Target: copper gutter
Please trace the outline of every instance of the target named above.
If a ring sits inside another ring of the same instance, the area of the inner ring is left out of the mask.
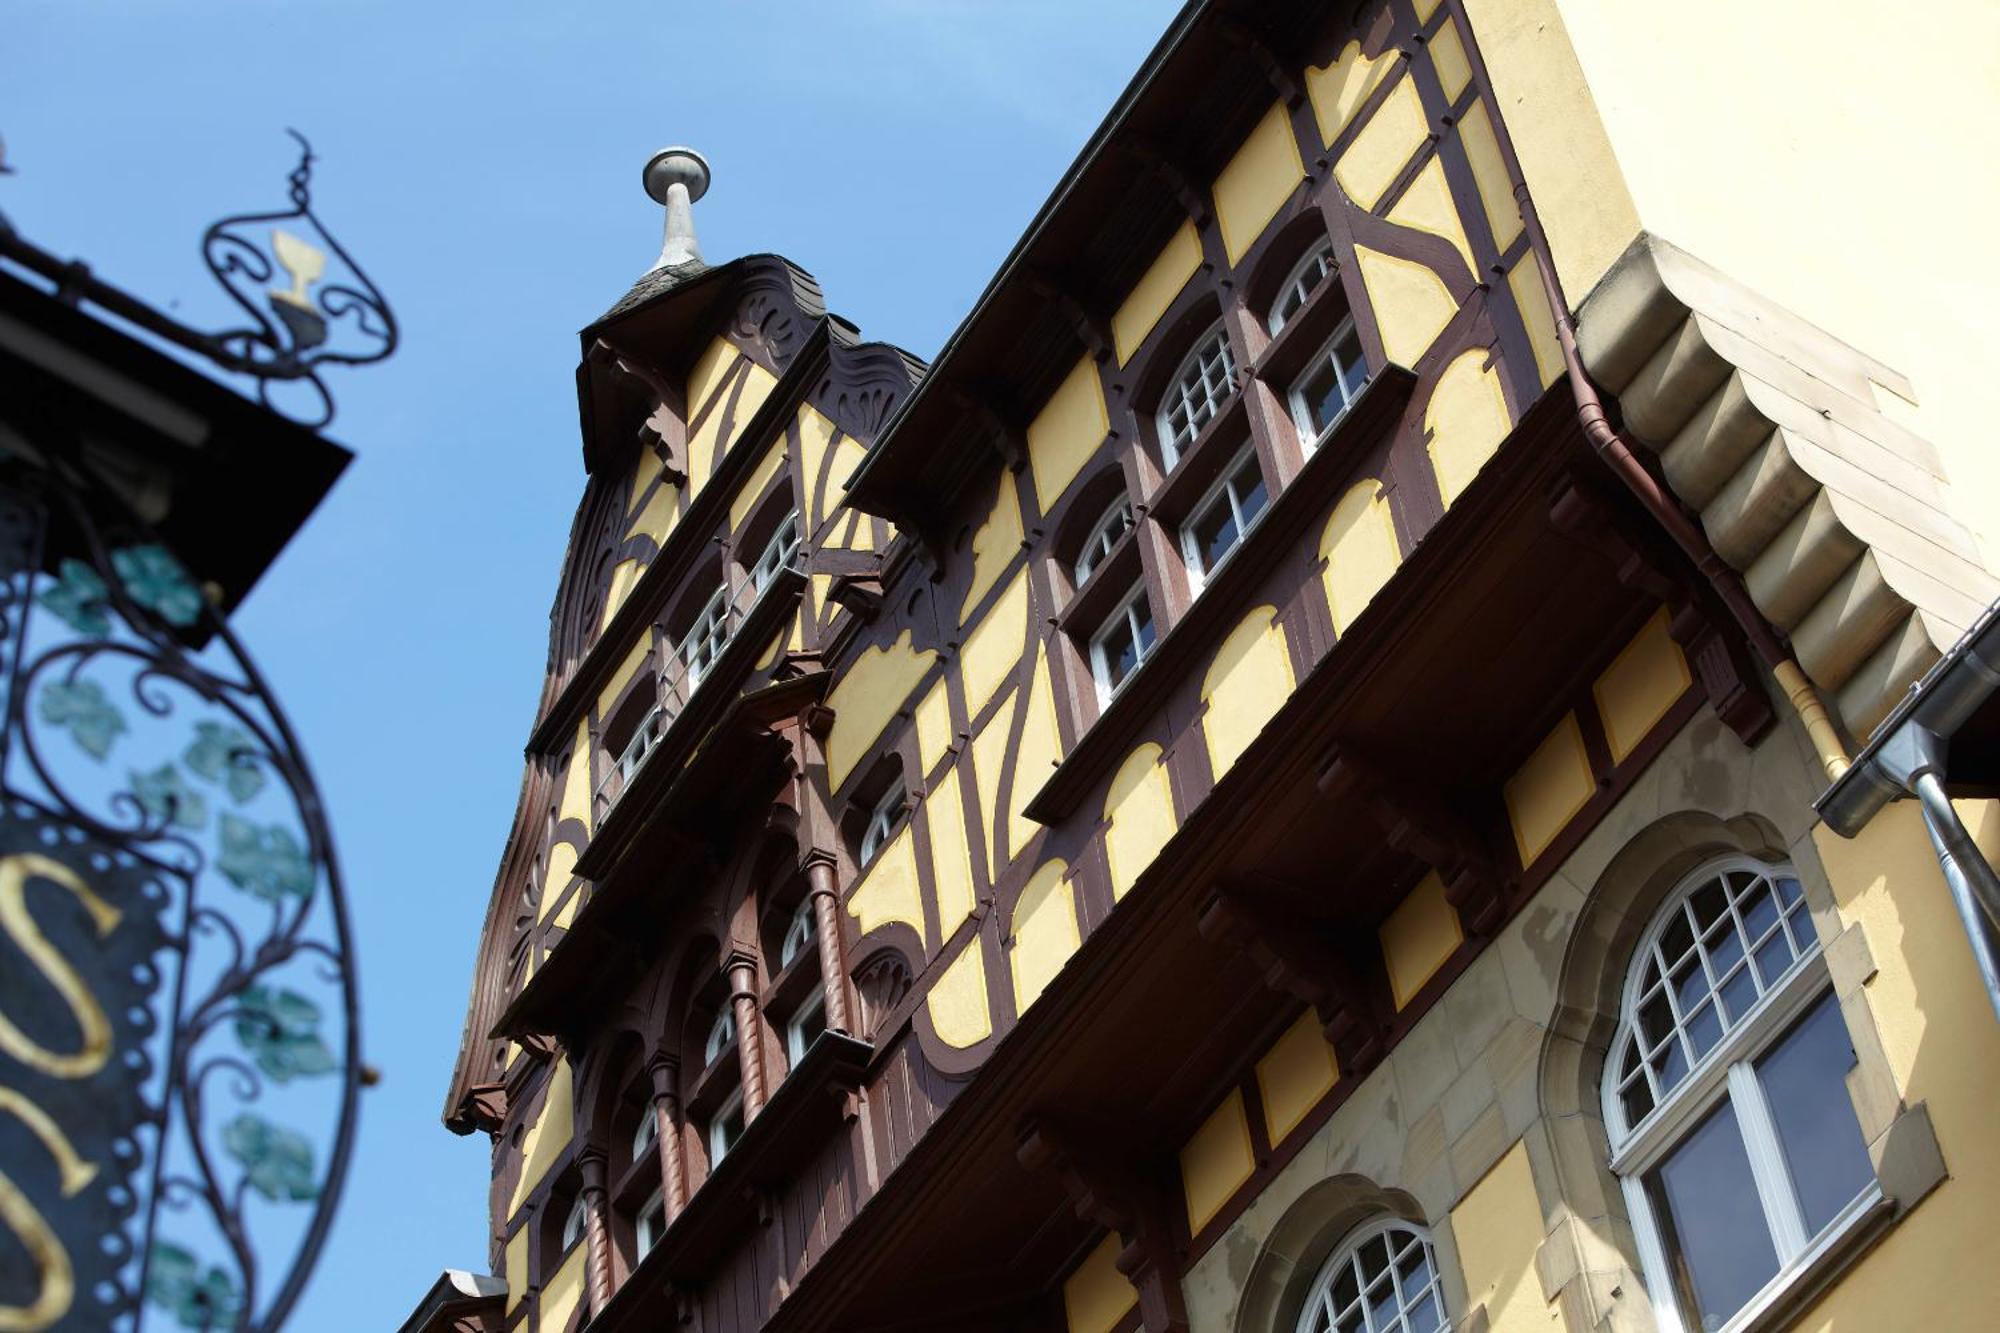
[[[1596,453],[1710,583],[1780,687],[1812,740],[1828,779],[1837,780],[1851,766],[1846,749],[1818,693],[1775,630],[1755,606],[1737,574],[1716,552],[1700,527],[1642,463],[1621,432],[1612,423],[1602,396],[1586,371],[1576,342],[1576,320],[1563,291],[1549,244],[1503,116],[1493,116],[1498,147],[1514,180],[1517,205],[1551,312],[1581,428]],[[1465,43],[1467,57],[1487,98],[1497,107],[1499,101],[1476,39]],[[1474,31],[1462,0],[1451,0],[1451,8],[1464,33]]]

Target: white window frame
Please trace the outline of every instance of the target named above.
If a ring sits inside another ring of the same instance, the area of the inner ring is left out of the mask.
[[[1080,589],[1135,523],[1134,512],[1129,495],[1121,492],[1108,506],[1093,525],[1078,553],[1072,568],[1074,587]]]
[[[791,917],[781,943],[779,965],[781,970],[788,967],[817,940],[817,920],[812,897],[809,893],[801,901]]]
[[[709,1153],[709,1168],[712,1173],[735,1146],[735,1141],[727,1141],[726,1133],[727,1123],[732,1115],[739,1115],[743,1107],[743,1094],[740,1085],[719,1105],[708,1121],[707,1134]],[[739,1128],[736,1134],[736,1141],[740,1141],[743,1130]]]
[[[1363,371],[1359,386],[1350,393],[1344,368],[1338,359],[1336,349],[1356,333],[1352,315],[1344,319],[1332,335],[1309,360],[1305,369],[1295,376],[1287,393],[1287,398],[1305,453],[1310,455],[1343,420],[1372,378],[1364,351],[1356,338],[1357,363]],[[1325,425],[1314,424],[1311,404],[1304,391],[1304,383],[1330,360],[1333,364],[1336,384],[1342,396],[1342,406]]]
[[[1230,463],[1209,490],[1190,510],[1180,529],[1182,552],[1192,591],[1198,594],[1209,576],[1243,544],[1250,529],[1270,507],[1270,494],[1252,445],[1246,445]],[[1196,530],[1201,520],[1219,505],[1227,505],[1236,526],[1236,540],[1210,565],[1205,562]],[[1253,484],[1264,484],[1265,493],[1262,505],[1246,517],[1243,496],[1238,493],[1237,481],[1247,477],[1254,478]]]
[[[787,1023],[786,1038],[788,1068],[795,1068],[803,1059],[810,1044],[805,1035],[805,1023],[814,1016],[824,1014],[824,990],[818,989],[796,1009]]]
[[[872,808],[861,837],[858,855],[859,863],[864,866],[871,863],[901,826],[907,799],[905,783],[898,777]]]
[[[1155,418],[1163,461],[1170,471],[1186,448],[1199,438],[1203,429],[1222,412],[1237,392],[1235,359],[1224,324],[1218,320],[1196,340],[1162,397]],[[1186,414],[1186,426],[1178,428],[1172,421],[1177,409]]]
[[[1679,882],[1657,910],[1628,967],[1621,997],[1620,1021],[1612,1039],[1600,1089],[1604,1121],[1612,1150],[1608,1168],[1619,1178],[1659,1333],[1691,1333],[1680,1306],[1664,1234],[1645,1188],[1645,1179],[1724,1101],[1731,1103],[1778,1264],[1777,1272],[1714,1333],[1735,1333],[1751,1327],[1883,1200],[1879,1183],[1873,1180],[1816,1235],[1808,1235],[1769,1104],[1754,1068],[1756,1061],[1780,1043],[1798,1019],[1831,994],[1832,986],[1808,901],[1800,907],[1793,960],[1751,1007],[1636,1124],[1628,1124],[1620,1091],[1619,1065],[1637,1017],[1642,977],[1660,939],[1698,888],[1731,871],[1746,871],[1769,880],[1792,879],[1805,887],[1793,865],[1732,856],[1704,863]]]
[[[709,1029],[704,1045],[704,1068],[712,1066],[730,1050],[735,1049],[736,1025],[731,1001],[725,999]]]
[[[583,1195],[579,1193],[565,1217],[560,1236],[560,1251],[566,1255],[583,1237],[585,1229],[586,1210]]]
[[[643,1106],[641,1116],[634,1130],[631,1148],[631,1157],[634,1162],[641,1160],[644,1155],[656,1147],[658,1140],[658,1116],[653,1103],[649,1100]]]
[[[1267,319],[1267,328],[1275,336],[1304,305],[1314,292],[1336,272],[1331,237],[1324,238],[1305,254],[1288,274],[1273,301]],[[1306,275],[1312,271],[1315,275],[1308,281]]]
[[[1100,706],[1108,705],[1112,699],[1137,673],[1156,648],[1160,637],[1157,620],[1153,620],[1153,638],[1151,644],[1141,644],[1135,607],[1145,601],[1149,620],[1153,615],[1142,578],[1089,639],[1089,656]],[[1120,626],[1128,630],[1137,649],[1132,669],[1125,678],[1114,685],[1110,680],[1110,666],[1105,643]]]
[[[654,750],[658,737],[658,724],[662,715],[662,708],[656,704],[646,714],[618,757],[617,765],[622,781],[629,784]]]
[[[789,566],[802,547],[802,534],[798,511],[792,510],[781,522],[749,571],[751,582],[756,592],[761,593],[777,575],[780,570]]]
[[[729,594],[726,584],[714,591],[680,642],[677,651],[686,679],[686,689],[689,694],[701,683],[727,646],[732,636],[729,613]]]
[[[664,1232],[666,1223],[663,1189],[655,1189],[640,1206],[635,1216],[634,1228],[637,1257],[643,1258],[659,1241]],[[657,1212],[658,1220],[657,1224],[652,1220]]]
[[[1327,1308],[1333,1286],[1343,1272],[1357,1270],[1361,1248],[1375,1238],[1395,1231],[1410,1234],[1424,1247],[1431,1275],[1428,1284],[1399,1302],[1397,1314],[1388,1327],[1401,1329],[1403,1316],[1428,1293],[1434,1294],[1440,1320],[1435,1333],[1450,1333],[1452,1325],[1434,1240],[1428,1228],[1392,1215],[1371,1220],[1346,1236],[1322,1265],[1296,1320],[1296,1333],[1324,1333],[1318,1320],[1325,1318],[1324,1329],[1339,1329],[1341,1316],[1355,1310],[1332,1311]],[[1366,1304],[1367,1280],[1357,1271],[1357,1289],[1365,1329],[1377,1333],[1377,1326]],[[1401,1296],[1401,1278],[1396,1272],[1397,1251],[1392,1248],[1388,1259],[1391,1278]]]

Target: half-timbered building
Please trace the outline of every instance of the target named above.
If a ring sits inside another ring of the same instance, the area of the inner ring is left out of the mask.
[[[668,212],[667,252],[580,340],[584,488],[564,562],[517,813],[491,894],[446,1125],[491,1138],[491,1289],[453,1315],[496,1330],[1256,1330],[1977,1328],[1979,1260],[1992,1259],[1999,1046],[1976,960],[1990,925],[1948,875],[1910,802],[1824,818],[1816,807],[1885,765],[1913,683],[1957,680],[1996,587],[1923,425],[1956,421],[1868,349],[1898,307],[1856,294],[1830,332],[1777,303],[1809,250],[1828,284],[1843,282],[1870,210],[1757,245],[1730,182],[1812,169],[1773,145],[1835,133],[1826,121],[1763,122],[1768,89],[1626,72],[1707,57],[1681,24],[1568,0],[1400,0],[1281,5],[1192,0],[934,361],[862,339],[788,258],[702,259],[688,212],[709,183],[699,155],[669,149],[647,171]],[[1759,57],[1777,83],[1806,81],[1831,18],[1806,45]],[[1700,137],[1737,114],[1739,134],[1662,148],[1662,117]],[[1953,368],[1904,340],[1933,378]]]

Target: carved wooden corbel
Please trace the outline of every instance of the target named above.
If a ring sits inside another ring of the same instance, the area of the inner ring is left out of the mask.
[[[880,572],[839,574],[833,577],[827,591],[828,600],[844,608],[864,624],[873,622],[880,613],[885,601],[885,589]]]
[[[1615,571],[1620,584],[1663,601],[1674,600],[1682,585],[1665,571],[1668,567],[1659,554],[1646,548],[1649,544],[1636,539],[1625,529],[1617,514],[1597,489],[1571,475],[1560,479],[1550,498],[1549,519],[1558,531],[1601,556]]]
[[[1330,800],[1359,802],[1377,822],[1390,846],[1429,865],[1438,875],[1467,935],[1488,938],[1504,921],[1506,877],[1475,824],[1450,807],[1448,800],[1437,793],[1394,778],[1347,746],[1335,746],[1319,774],[1318,787]]]
[[[1199,909],[1198,928],[1205,939],[1244,952],[1259,968],[1268,987],[1302,1001],[1314,1010],[1343,1075],[1363,1075],[1387,1053],[1386,1034],[1391,1018],[1383,999],[1383,989],[1364,967],[1335,947],[1324,928],[1244,885],[1233,884],[1217,887]]]
[[[600,338],[593,345],[592,356],[643,387],[656,403],[655,410],[640,427],[641,446],[655,449],[662,460],[662,475],[677,487],[687,480],[685,422],[675,408],[682,398],[676,389],[646,366],[642,360],[626,353]]]
[[[491,1134],[500,1132],[505,1120],[510,1102],[506,1083],[490,1082],[470,1086],[466,1091],[462,1105],[465,1109],[465,1117],[474,1129]]]
[[[1247,51],[1257,63],[1273,89],[1289,109],[1303,105],[1305,95],[1302,86],[1291,74],[1287,62],[1282,60],[1270,44],[1265,33],[1252,26],[1242,15],[1227,15],[1217,19],[1218,31],[1226,41]]]
[[[1192,174],[1155,139],[1137,131],[1129,131],[1114,141],[1117,146],[1142,164],[1168,188],[1196,227],[1205,226],[1210,216],[1206,192],[1195,185]]]
[[[1776,717],[1769,696],[1760,684],[1762,675],[1741,635],[1725,627],[1725,612],[1699,598],[1686,597],[1674,608],[1669,627],[1670,636],[1680,645],[1695,679],[1719,717],[1747,745],[1756,743],[1768,730]]]
[[[1159,1183],[1160,1173],[1147,1171],[1123,1152],[1111,1134],[1094,1134],[1041,1117],[1029,1117],[1017,1136],[1016,1159],[1030,1171],[1051,1172],[1060,1180],[1079,1217],[1118,1233],[1123,1245],[1115,1263],[1137,1291],[1143,1333],[1188,1333],[1190,1326],[1180,1283],[1180,1258],[1172,1229],[1173,1202]]]
[[[1066,320],[1079,341],[1093,358],[1101,360],[1109,355],[1115,343],[1107,319],[1100,313],[1097,302],[1088,301],[1076,293],[1075,283],[1041,267],[1030,265],[1023,274],[1031,288],[1053,304]]]

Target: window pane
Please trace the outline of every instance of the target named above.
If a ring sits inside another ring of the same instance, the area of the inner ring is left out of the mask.
[[[1311,373],[1301,382],[1298,391],[1303,402],[1312,434],[1316,438],[1343,410],[1345,402],[1336,367],[1329,360],[1322,358]]]
[[[1774,1048],[1757,1061],[1757,1069],[1809,1233],[1816,1234],[1867,1187],[1873,1171],[1844,1080],[1856,1061],[1836,1000],[1829,994]]]
[[[1777,1260],[1733,1106],[1725,1100],[1645,1179],[1682,1303],[1694,1327],[1715,1331],[1777,1273]]]
[[[1217,495],[1204,512],[1196,516],[1191,527],[1196,556],[1201,572],[1213,569],[1217,562],[1233,548],[1240,535],[1227,495]]]

